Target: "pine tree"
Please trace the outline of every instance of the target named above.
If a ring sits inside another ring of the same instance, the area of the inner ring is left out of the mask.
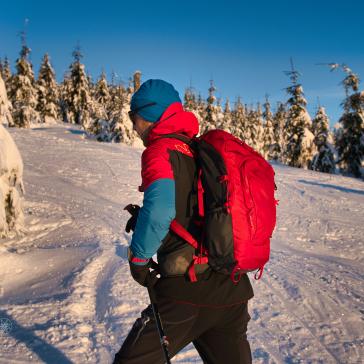
[[[50,63],[48,54],[45,54],[42,61],[39,72],[38,77],[36,88],[37,88],[38,98],[37,110],[40,115],[41,121],[45,123],[50,122],[56,122],[60,118],[59,101],[58,103],[59,96],[58,87],[55,76],[55,73]]]
[[[338,162],[341,172],[358,177],[363,176],[363,171],[362,169],[364,157],[364,91],[359,91],[360,82],[359,77],[355,74],[345,65],[340,66],[347,75],[342,82],[346,94],[346,98],[343,103],[344,112],[339,121],[340,127],[335,136],[335,143],[338,154]]]
[[[77,47],[72,54],[75,59],[69,68],[69,73],[63,84],[63,105],[64,109],[63,114],[66,122],[82,125],[87,131],[92,124],[90,114],[94,107],[91,96],[89,80],[85,72],[85,67],[81,62],[82,55],[79,47]]]
[[[263,115],[265,122],[263,130],[263,154],[264,158],[270,160],[274,158],[274,146],[275,142],[273,124],[273,115],[271,111],[271,107],[269,102],[268,97],[266,97],[266,101],[264,104],[264,110]]]
[[[24,31],[22,34],[22,48],[19,57],[16,62],[16,67],[17,73],[12,77],[9,95],[13,106],[13,118],[14,126],[21,127],[30,127],[31,122],[39,122],[40,120],[39,114],[36,110],[37,102],[37,93],[35,87],[35,83],[33,69],[28,57],[31,51],[26,44]]]
[[[307,102],[304,97],[302,85],[298,83],[298,79],[299,73],[294,69],[292,63],[292,70],[285,73],[291,78],[292,85],[286,88],[287,92],[290,96],[287,102],[289,106],[285,128],[285,141],[284,162],[290,166],[302,168],[309,168],[311,162],[315,151],[315,147],[313,141],[314,137],[311,131],[311,120],[306,108]]]
[[[317,171],[329,173],[335,173],[335,164],[333,150],[332,146],[329,142],[329,119],[325,111],[325,107],[319,107],[319,108],[312,122],[312,130],[315,136],[314,141],[316,146],[317,152],[314,157],[312,162],[311,169]]]

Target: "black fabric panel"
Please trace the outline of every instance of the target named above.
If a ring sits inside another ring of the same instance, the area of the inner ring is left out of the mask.
[[[219,182],[219,177],[227,174],[226,167],[221,155],[209,144],[204,141],[199,142],[198,158],[198,162],[203,171],[202,176],[202,181],[205,191],[204,195],[205,217],[205,236],[204,243],[209,253],[209,263],[212,268],[223,273],[230,274],[235,264],[231,216],[227,211],[225,204],[227,201],[227,188],[226,183]]]
[[[173,169],[176,189],[175,202],[176,200],[176,220],[191,234],[198,240],[201,239],[201,231],[194,222],[198,219],[197,174],[196,163],[194,159],[178,151],[170,150],[170,161]],[[158,252],[158,261],[160,266],[161,272],[163,276],[169,276],[184,275],[187,271],[191,263],[195,249],[174,233],[170,231],[162,242],[162,244]],[[206,265],[201,267],[197,266],[197,273],[206,269]]]

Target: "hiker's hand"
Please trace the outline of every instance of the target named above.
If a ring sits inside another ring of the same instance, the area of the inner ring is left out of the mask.
[[[133,279],[141,285],[145,287],[150,287],[154,286],[157,282],[158,281],[157,274],[158,274],[157,270],[154,270],[150,271],[150,269],[156,264],[151,258],[148,263],[144,265],[140,265],[133,263],[129,260],[130,271],[133,278]]]
[[[131,230],[132,231],[134,232],[138,216],[140,208],[140,206],[133,204],[129,204],[123,208],[127,211],[133,216],[131,216],[126,225],[125,230],[128,234]]]

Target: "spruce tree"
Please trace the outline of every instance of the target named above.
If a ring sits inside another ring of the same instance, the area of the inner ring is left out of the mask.
[[[13,106],[13,118],[14,126],[21,127],[30,127],[31,123],[38,122],[40,121],[39,113],[36,111],[37,103],[37,92],[36,92],[34,76],[32,65],[29,60],[29,55],[31,51],[26,44],[24,31],[22,34],[22,47],[20,55],[16,62],[16,67],[17,73],[12,78],[11,83],[11,87],[9,91],[9,95]]]
[[[79,47],[77,47],[72,54],[74,59],[73,63],[69,66],[69,73],[66,78],[63,85],[63,106],[65,109],[63,113],[65,122],[82,125],[87,131],[91,125],[90,109],[92,111],[94,106],[91,97],[89,80],[85,72],[85,67],[81,62],[82,55]]]
[[[335,144],[338,154],[338,164],[342,173],[359,177],[364,175],[363,169],[364,151],[364,91],[359,91],[360,80],[358,76],[351,71],[347,66],[341,64],[341,67],[347,75],[342,82],[346,94],[346,98],[342,104],[344,112],[339,121],[340,127],[336,133],[335,138]]]
[[[285,141],[284,162],[290,166],[308,169],[312,161],[313,155],[315,152],[314,137],[311,131],[311,119],[306,109],[307,102],[304,97],[303,88],[298,82],[299,73],[294,69],[292,63],[292,70],[286,73],[290,78],[292,83],[293,84],[285,89],[290,96],[287,102],[289,106],[285,128]]]
[[[263,150],[262,148],[264,158],[268,159],[269,160],[274,159],[275,154],[274,153],[274,147],[275,141],[273,125],[273,115],[271,111],[271,107],[269,102],[268,97],[266,97],[266,101],[264,104],[264,109],[263,116],[265,121],[263,131]]]
[[[329,119],[325,111],[325,107],[319,107],[317,112],[312,122],[312,130],[315,136],[314,141],[316,146],[317,152],[314,156],[311,167],[312,170],[329,173],[335,173],[335,164],[333,150],[332,146],[329,141],[330,137],[329,132]]]
[[[36,86],[38,95],[38,99],[37,110],[40,115],[41,122],[55,122],[60,119],[59,100],[59,93],[54,71],[50,63],[48,54],[45,54],[42,61],[39,72]]]

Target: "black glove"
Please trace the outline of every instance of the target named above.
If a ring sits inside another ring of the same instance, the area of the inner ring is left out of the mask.
[[[132,204],[130,204],[126,206],[125,205],[124,210],[126,210],[132,215],[128,221],[125,228],[125,230],[128,234],[131,230],[132,231],[134,232],[138,216],[140,208],[140,206]]]
[[[133,278],[133,279],[141,285],[145,287],[152,287],[156,284],[158,280],[157,276],[158,272],[155,268],[157,267],[157,263],[155,263],[151,258],[148,263],[144,265],[141,265],[135,264],[129,261],[130,271]],[[150,271],[151,268],[155,270]]]

